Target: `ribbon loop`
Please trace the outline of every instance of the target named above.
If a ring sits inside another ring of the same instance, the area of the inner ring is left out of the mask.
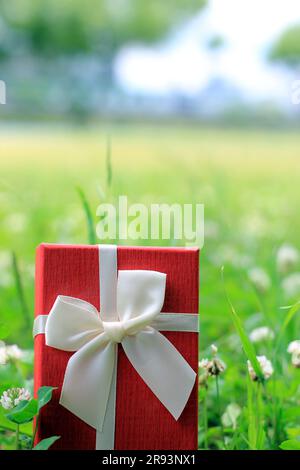
[[[66,351],[76,351],[103,331],[103,327],[100,318],[99,313],[95,307],[89,303],[77,298],[59,295],[55,301],[47,320],[45,331],[46,345]]]

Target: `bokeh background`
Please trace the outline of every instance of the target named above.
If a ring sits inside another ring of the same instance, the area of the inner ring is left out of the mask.
[[[15,343],[28,352],[26,361],[2,365],[0,389],[25,382],[30,388],[32,347],[31,330],[33,305],[35,248],[40,242],[89,243],[87,220],[96,223],[96,207],[100,202],[115,201],[119,194],[127,194],[130,202],[205,203],[205,245],[201,255],[201,357],[208,356],[210,343],[216,343],[227,368],[220,380],[222,415],[233,403],[238,417],[222,425],[215,405],[216,391],[211,385],[204,386],[208,417],[200,413],[199,444],[200,448],[249,448],[246,376],[246,359],[232,323],[219,272],[223,265],[228,293],[249,334],[253,328],[266,325],[277,334],[287,311],[279,308],[297,301],[300,293],[299,234],[300,178],[299,147],[300,104],[293,102],[293,82],[300,78],[300,9],[298,0],[198,0],[147,1],[141,0],[2,0],[0,4],[0,79],[6,83],[6,105],[0,105],[0,335],[9,345]],[[298,381],[283,344],[278,369],[286,375],[273,381],[274,406],[265,410],[265,436],[253,447],[276,448],[286,437],[300,435]],[[294,256],[286,271],[278,267],[278,250],[287,244],[293,250]],[[297,339],[299,322],[295,316],[286,331],[286,341]],[[257,352],[272,355],[272,344],[257,346]],[[290,402],[286,417],[282,400]],[[9,436],[5,436],[2,446],[10,446]],[[175,240],[160,242],[174,246]]]

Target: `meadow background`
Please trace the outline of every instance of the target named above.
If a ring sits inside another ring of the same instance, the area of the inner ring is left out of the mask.
[[[181,91],[165,98],[144,95],[128,96],[116,86],[106,88],[107,73],[111,77],[111,58],[119,45],[132,40],[157,41],[170,26],[167,21],[153,22],[156,26],[148,37],[131,23],[127,31],[135,31],[135,35],[123,34],[118,44],[105,55],[106,73],[98,79],[101,92],[98,110],[86,106],[77,84],[69,95],[65,81],[60,90],[66,97],[63,108],[56,108],[57,101],[43,101],[53,84],[51,76],[44,88],[31,81],[40,70],[50,69],[64,44],[62,72],[71,70],[74,57],[79,60],[91,53],[81,48],[85,43],[80,35],[73,55],[74,36],[52,39],[51,24],[41,22],[45,33],[37,36],[37,22],[15,26],[10,9],[2,12],[11,36],[16,29],[32,41],[29,52],[23,49],[18,54],[32,59],[28,82],[21,83],[13,63],[19,58],[8,52],[2,57],[3,73],[13,79],[7,106],[1,108],[0,147],[0,332],[0,351],[5,352],[6,346],[16,344],[22,351],[0,360],[0,392],[14,386],[32,389],[33,345],[31,331],[33,314],[35,249],[41,242],[64,243],[89,243],[85,210],[78,189],[82,190],[91,211],[93,222],[97,223],[96,210],[99,203],[116,201],[118,195],[127,195],[130,203],[205,203],[205,242],[201,255],[201,273],[200,302],[201,326],[199,359],[222,360],[220,374],[207,377],[204,369],[200,369],[199,404],[199,449],[271,449],[300,447],[300,362],[292,364],[287,348],[290,342],[299,339],[298,302],[300,298],[299,186],[300,170],[299,153],[300,143],[298,115],[294,108],[290,114],[266,104],[233,102],[213,116],[195,115],[190,96],[184,97]],[[254,347],[255,355],[265,355],[271,361],[274,372],[269,379],[254,381],[249,378],[247,363]],[[5,410],[0,408],[0,449],[9,449],[14,447],[13,426],[5,417]],[[255,328],[267,326],[273,338],[248,339]],[[226,292],[237,313],[238,320],[231,311]],[[136,25],[149,14],[145,7]],[[24,435],[31,433],[30,424],[22,427]],[[169,111],[159,117],[160,103]],[[175,240],[163,241],[160,244],[175,245]],[[33,9],[30,18],[40,18]],[[217,359],[211,345],[218,347]],[[281,250],[288,245],[285,259]],[[200,94],[196,105],[201,108]],[[194,15],[189,8],[185,15]],[[174,13],[173,26],[178,24]]]

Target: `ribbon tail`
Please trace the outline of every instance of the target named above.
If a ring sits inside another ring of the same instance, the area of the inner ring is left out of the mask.
[[[107,341],[106,336],[103,334],[88,343],[71,356],[66,368],[62,390],[60,398],[60,404],[89,425],[99,431],[102,431],[108,402],[116,357],[116,350],[115,345]]]
[[[133,366],[147,385],[161,402],[173,416],[177,420],[180,416],[187,403],[195,382],[196,374],[179,352],[172,344],[169,340],[153,328],[149,327],[141,331],[135,336],[128,336],[123,339],[122,345],[127,356]]]
[[[106,411],[105,418],[103,423],[103,427],[102,431],[97,431],[96,438],[96,450],[114,450],[115,434],[116,403],[117,369],[117,358],[118,346],[119,345],[115,344],[116,352],[116,357],[114,369],[110,391]]]

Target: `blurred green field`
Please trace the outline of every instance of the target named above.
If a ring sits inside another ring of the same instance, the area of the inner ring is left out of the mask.
[[[11,329],[6,341],[27,349],[32,347],[31,335],[21,310],[11,268],[10,252],[17,254],[30,312],[33,306],[34,260],[36,246],[42,242],[87,243],[85,218],[75,187],[83,187],[94,214],[99,203],[125,193],[131,202],[162,202],[177,203],[192,202],[205,204],[205,243],[201,256],[201,346],[201,357],[207,357],[210,343],[218,344],[220,355],[227,365],[225,373],[220,376],[221,414],[231,402],[241,407],[239,437],[234,427],[223,432],[215,405],[216,393],[213,385],[209,385],[205,393],[208,410],[208,431],[204,439],[203,416],[200,412],[199,447],[220,448],[249,448],[247,434],[247,375],[246,360],[232,322],[222,285],[220,270],[224,264],[225,280],[229,295],[248,333],[255,327],[267,325],[277,334],[287,312],[278,307],[298,301],[297,285],[293,292],[282,287],[283,278],[276,266],[276,254],[281,244],[288,243],[299,249],[300,165],[299,155],[300,135],[295,132],[279,131],[215,129],[179,125],[119,125],[107,127],[52,127],[4,128],[0,133],[0,309],[1,321]],[[299,400],[300,370],[291,369],[285,343],[299,337],[299,322],[296,315],[285,331],[285,341],[281,346],[276,379],[272,379],[272,392],[268,389],[275,401],[274,408],[265,411],[263,448],[278,448],[279,442],[290,437],[286,428],[296,429],[300,437]],[[259,293],[250,282],[248,274],[253,267],[262,267],[271,281],[266,293]],[[108,133],[111,141],[113,178],[111,187],[107,189],[106,146]],[[18,383],[21,372],[8,369],[2,373],[1,389],[7,383]],[[289,419],[280,414],[282,399],[289,401],[295,412]],[[274,348],[270,343],[257,346],[257,353],[273,356]],[[278,413],[278,423],[268,424],[274,414]],[[292,269],[300,273],[300,264]]]

